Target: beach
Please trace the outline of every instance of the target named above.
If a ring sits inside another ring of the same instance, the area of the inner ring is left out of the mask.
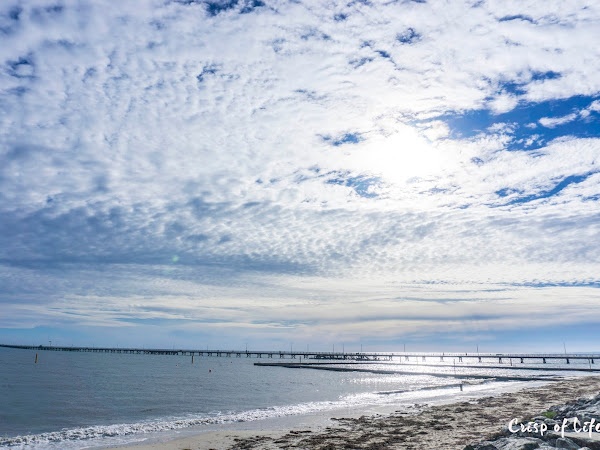
[[[463,449],[468,445],[474,445],[501,432],[512,419],[526,420],[538,416],[553,406],[569,403],[583,397],[591,397],[600,393],[600,377],[592,376],[554,382],[539,386],[466,401],[434,405],[418,405],[408,410],[397,411],[390,414],[342,418],[334,418],[328,426],[287,430],[233,431],[209,432],[164,443],[123,447],[119,448],[143,450],[157,449],[174,450],[303,448],[314,449],[361,448],[378,449]]]
[[[83,448],[192,449],[272,448],[463,448],[498,433],[512,419],[538,416],[548,408],[600,393],[600,377],[591,374],[591,361],[565,363],[513,364],[509,359],[502,365],[488,357],[478,366],[375,362],[364,364],[311,364],[299,369],[295,364],[255,365],[256,358],[198,357],[193,363],[188,356],[66,352],[34,352],[23,349],[3,349],[0,353],[0,379],[5,379],[6,421],[0,420],[0,447],[51,450],[78,450]],[[600,419],[600,398],[589,412]]]

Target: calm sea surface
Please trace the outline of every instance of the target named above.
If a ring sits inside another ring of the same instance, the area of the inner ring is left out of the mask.
[[[455,390],[459,379],[428,376],[325,371],[253,366],[257,358],[195,357],[192,365],[190,356],[165,356],[39,351],[37,364],[33,363],[37,351],[0,348],[0,447],[22,448],[76,448],[106,446],[138,440],[141,434],[165,432],[194,427],[250,421],[377,404],[408,404],[416,402],[433,392],[422,388],[433,388],[439,392]],[[516,371],[509,365],[501,369],[486,368],[469,369],[458,366],[441,368],[402,363],[394,365],[359,365],[360,368],[425,371],[462,375],[471,374],[537,376],[563,376],[582,375],[575,372],[556,373],[549,370],[554,364],[542,371]],[[481,380],[475,381],[464,390],[475,390],[483,386]]]

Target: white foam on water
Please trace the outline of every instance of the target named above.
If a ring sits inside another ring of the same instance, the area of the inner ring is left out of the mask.
[[[338,409],[359,408],[371,405],[409,405],[426,400],[438,399],[454,395],[457,387],[455,383],[435,387],[430,390],[401,391],[397,392],[375,392],[347,395],[335,401],[308,402],[292,405],[255,409],[238,413],[217,413],[209,416],[205,415],[171,418],[160,420],[131,423],[82,427],[44,433],[11,437],[0,437],[0,448],[23,449],[59,449],[106,446],[110,439],[110,446],[135,442],[141,435],[180,430],[187,428],[208,425],[221,425],[230,423],[249,422],[290,416],[311,414]],[[477,391],[481,389],[481,385],[471,386],[465,384],[465,390]]]

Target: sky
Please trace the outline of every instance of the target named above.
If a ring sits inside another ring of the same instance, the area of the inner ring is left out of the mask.
[[[600,351],[600,3],[593,0],[435,0],[146,0],[115,2],[111,0],[5,0],[0,3],[0,339],[1,343],[205,348],[342,349],[429,351]]]

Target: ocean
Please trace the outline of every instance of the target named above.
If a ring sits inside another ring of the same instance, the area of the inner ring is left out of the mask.
[[[523,386],[523,381],[493,381],[469,376],[511,376],[544,378],[548,377],[583,376],[590,373],[571,371],[555,372],[555,368],[588,368],[588,362],[573,362],[568,366],[555,363],[543,365],[525,364],[533,370],[517,370],[506,361],[499,369],[497,359],[476,368],[463,367],[474,363],[454,364],[443,367],[404,362],[359,364],[361,370],[400,370],[413,373],[400,374],[332,371],[254,366],[255,362],[280,362],[278,358],[271,360],[241,357],[194,357],[194,364],[189,356],[62,352],[0,348],[0,447],[38,449],[99,448],[149,440],[163,440],[183,431],[199,433],[216,426],[225,427],[229,424],[250,423],[259,424],[273,419],[311,414],[328,414],[373,406],[388,406],[400,409],[418,403],[469,396],[489,395],[501,388]],[[343,368],[348,366],[337,364],[331,367]]]

